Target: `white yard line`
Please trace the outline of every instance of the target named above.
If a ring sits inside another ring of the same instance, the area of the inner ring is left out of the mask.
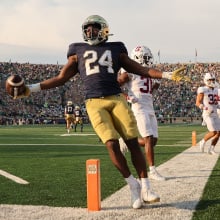
[[[59,136],[96,136],[96,134],[82,133],[71,133],[69,134],[63,134]]]
[[[11,174],[3,170],[0,170],[0,175],[1,175],[17,183],[22,184],[28,184],[30,183],[25,180],[21,178]]]

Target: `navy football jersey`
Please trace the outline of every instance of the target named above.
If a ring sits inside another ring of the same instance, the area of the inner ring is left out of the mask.
[[[65,114],[74,114],[74,105],[68,105],[66,106],[65,107]]]
[[[75,113],[76,118],[77,117],[81,117],[82,115],[82,114],[81,110],[76,110],[74,111]]]
[[[117,76],[118,72],[121,67],[119,60],[120,53],[128,53],[126,48],[122,42],[104,42],[106,43],[101,43],[97,45],[90,45],[86,43],[74,43],[70,45],[68,50],[67,57],[71,56],[76,54],[78,58],[78,70],[84,83],[85,91],[86,95],[86,99],[91,98],[103,97],[117,94],[121,93],[121,89],[119,85],[117,80]]]

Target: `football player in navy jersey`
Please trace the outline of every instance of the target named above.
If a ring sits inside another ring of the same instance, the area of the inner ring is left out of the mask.
[[[80,131],[83,132],[83,115],[81,110],[79,106],[76,106],[74,110],[75,117],[74,126],[75,133],[77,130],[77,126],[79,123],[80,127]]]
[[[160,197],[152,191],[148,180],[146,162],[144,156],[138,144],[138,131],[135,118],[124,97],[117,79],[117,74],[120,68],[124,68],[127,72],[131,72],[135,74],[157,78],[164,78],[177,81],[186,79],[181,74],[185,69],[184,67],[171,72],[164,72],[151,68],[142,66],[136,62],[129,58],[127,50],[125,46],[122,42],[107,42],[110,35],[108,24],[105,19],[98,15],[93,15],[88,17],[82,25],[82,32],[85,43],[76,43],[70,44],[67,55],[68,61],[63,67],[58,75],[52,78],[48,79],[36,84],[27,85],[25,93],[21,97],[31,95],[29,93],[61,86],[78,73],[80,74],[85,86],[85,90],[86,98],[85,102],[88,115],[92,125],[97,134],[106,146],[112,161],[115,166],[120,172],[129,186],[131,191],[131,206],[135,209],[141,208],[143,202],[151,203],[160,201]],[[134,166],[141,181],[139,183],[130,172],[126,159],[120,150],[119,139],[120,135],[125,141],[131,154],[131,159]]]
[[[74,124],[75,120],[74,107],[73,103],[71,102],[73,101],[68,101],[67,104],[64,109],[64,113],[66,122],[67,133],[69,134],[70,132],[71,124]]]

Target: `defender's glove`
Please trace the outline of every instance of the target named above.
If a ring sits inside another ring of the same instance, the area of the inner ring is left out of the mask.
[[[189,77],[185,76],[181,73],[185,72],[183,71],[186,70],[186,67],[182,67],[178,69],[173,71],[174,72],[163,72],[162,77],[163,78],[164,78],[175,81],[177,82],[182,81],[190,82],[192,80]]]

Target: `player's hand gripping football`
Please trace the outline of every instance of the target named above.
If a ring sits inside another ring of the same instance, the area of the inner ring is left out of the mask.
[[[14,99],[16,99],[26,97],[30,95],[30,91],[29,87],[25,85],[24,79],[19,75],[18,74],[14,74],[14,75],[9,76],[5,84],[5,88],[8,94]]]
[[[25,88],[23,93],[17,96],[14,96],[13,99],[25,98],[26,97],[30,96],[31,92],[28,86],[26,85],[25,84]]]

